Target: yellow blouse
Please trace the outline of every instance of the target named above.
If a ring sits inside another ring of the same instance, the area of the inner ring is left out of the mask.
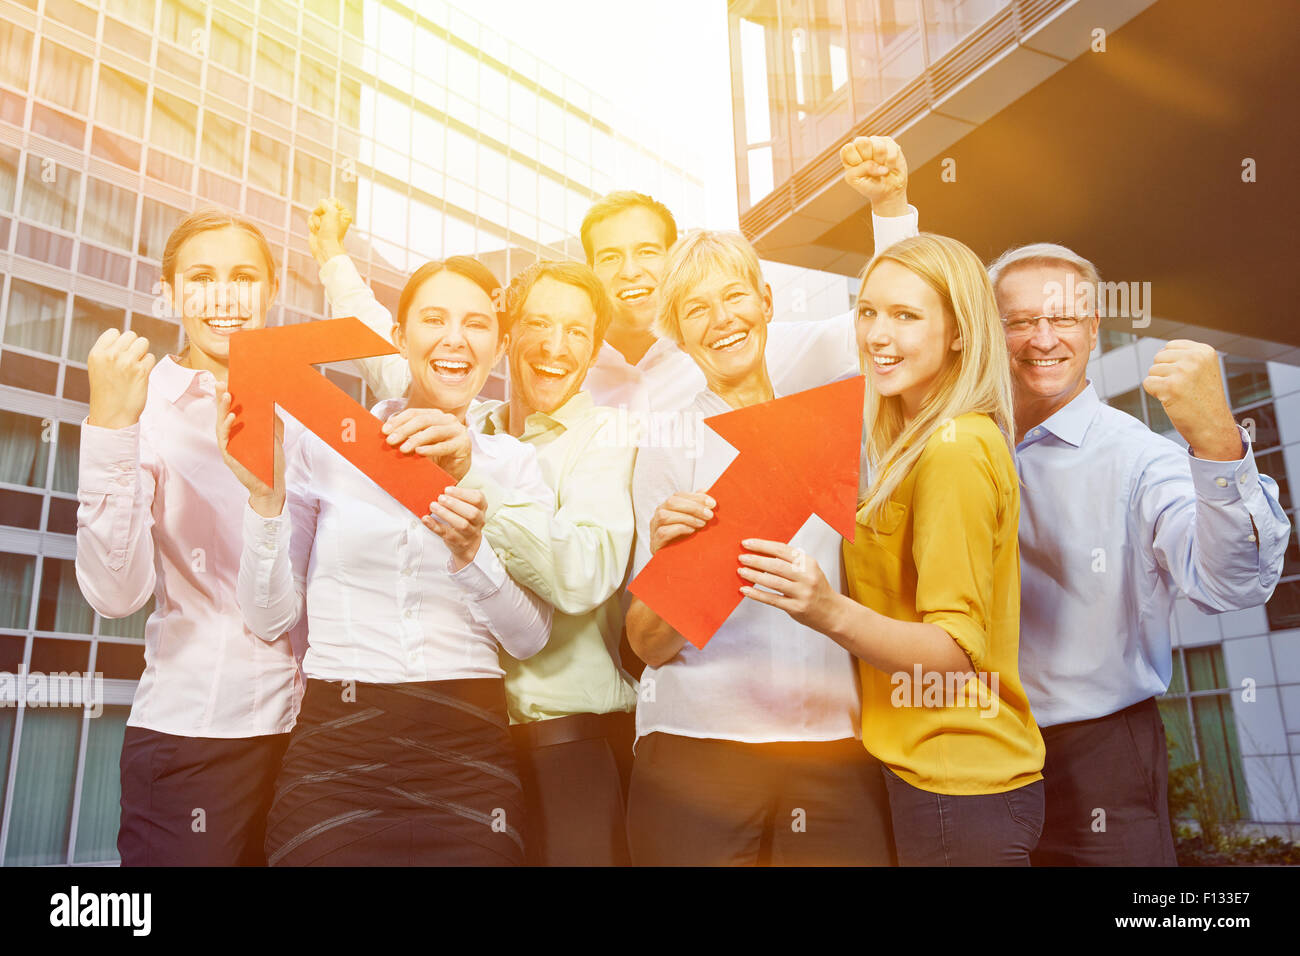
[[[862,740],[869,751],[908,783],[926,791],[948,794],[984,794],[1011,790],[1040,779],[1045,749],[1018,674],[1020,576],[1018,539],[1019,487],[1012,457],[998,426],[985,414],[967,413],[940,427],[929,439],[919,459],[894,492],[874,530],[866,512],[859,512],[855,540],[843,547],[850,596],[879,613],[898,620],[932,623],[946,631],[969,656],[975,672],[957,677],[939,672],[885,673],[859,661],[863,690]]]

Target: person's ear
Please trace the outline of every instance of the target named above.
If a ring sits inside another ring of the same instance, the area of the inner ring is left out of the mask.
[[[390,338],[399,351],[400,354],[403,359],[408,359],[408,350],[404,328],[403,324],[399,322],[394,322],[390,334]]]
[[[950,349],[957,352],[962,351],[962,341],[959,335],[953,338]]]
[[[764,281],[761,291],[765,319],[770,322],[773,318],[774,306],[772,291],[770,285]]]

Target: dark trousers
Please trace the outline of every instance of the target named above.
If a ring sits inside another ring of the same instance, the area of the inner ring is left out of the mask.
[[[632,742],[635,734],[635,717],[633,713],[583,714],[512,726],[529,825],[527,863],[540,866],[626,866],[629,862],[626,833],[625,769],[630,768]]]
[[[963,795],[940,794],[917,788],[886,768],[881,768],[888,790],[894,835],[900,866],[1029,866],[1031,853],[1042,830],[1044,815],[1044,793],[1042,780],[1002,793]]]
[[[272,801],[274,783],[290,734],[282,734],[243,738],[208,738],[175,736],[133,726],[126,727],[121,757],[121,815],[117,844],[122,866],[263,866],[266,862],[263,847],[267,816]]]
[[[1107,717],[1041,728],[1045,744],[1046,819],[1043,834],[1033,858],[1034,866],[1176,866],[1168,809],[1168,759],[1164,729],[1155,699],[1148,699]]]
[[[855,740],[753,744],[652,733],[639,740],[633,765],[628,814],[628,836],[634,865],[892,865],[893,848],[885,789],[878,762]]]

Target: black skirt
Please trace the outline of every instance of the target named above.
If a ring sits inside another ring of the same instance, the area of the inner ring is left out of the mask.
[[[309,679],[302,707],[278,778],[267,826],[266,853],[269,865],[401,866],[406,865],[520,865],[524,860],[524,802],[508,727],[502,679],[475,679],[395,684],[345,683]]]

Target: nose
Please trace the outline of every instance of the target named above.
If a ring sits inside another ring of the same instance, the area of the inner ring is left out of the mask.
[[[1046,317],[1038,317],[1029,341],[1031,346],[1044,352],[1051,351],[1059,341],[1055,328]]]
[[[557,325],[553,325],[543,336],[540,344],[543,355],[557,355],[563,350],[564,334],[564,329]]]
[[[458,346],[464,346],[467,342],[463,320],[458,318],[446,325],[439,344]]]
[[[642,270],[634,254],[621,257],[617,275],[621,279],[631,279],[640,275]]]

